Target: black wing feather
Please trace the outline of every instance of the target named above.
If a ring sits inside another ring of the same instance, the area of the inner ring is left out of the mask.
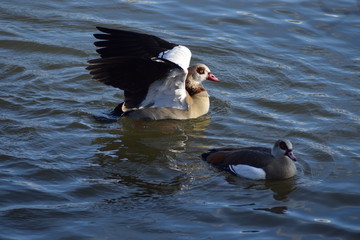
[[[227,169],[229,165],[234,165],[243,164],[259,168],[262,168],[266,166],[271,155],[271,149],[267,148],[259,147],[238,147],[240,148],[232,147],[225,147],[223,148],[219,148],[211,149],[207,152],[202,154],[201,156],[205,161],[208,156],[214,153],[219,152],[232,152],[219,164],[212,164],[215,166],[223,169]]]
[[[137,107],[144,99],[147,93],[149,85],[155,81],[164,78],[169,72],[170,70],[179,66],[168,61],[154,61],[150,59],[133,57],[113,57],[111,58],[101,58],[88,61],[90,65],[87,68],[92,76],[93,79],[114,87],[124,90],[125,100],[125,107],[130,108]]]
[[[238,165],[240,164],[247,165],[258,168],[263,168],[267,166],[268,164],[269,158],[273,158],[271,156],[271,151],[269,151],[265,152],[260,150],[260,151],[256,149],[249,149],[246,151],[238,151],[228,156],[229,160],[225,159],[224,164],[229,165]],[[231,155],[232,155],[236,156],[236,160],[233,159]]]
[[[155,58],[162,52],[171,49],[177,45],[166,41],[155,36],[122,30],[118,30],[101,27],[96,28],[103,33],[94,34],[95,38],[100,39],[93,44],[101,49],[95,50],[100,54],[101,58],[88,61],[89,65],[87,68],[94,79],[114,87],[124,90],[126,108],[136,108],[145,98],[150,84],[159,79],[165,78],[171,69],[179,68],[179,66],[167,60]]]
[[[156,57],[162,52],[174,48],[178,44],[171,43],[160,38],[152,35],[145,34],[133,32],[122,30],[118,30],[101,27],[97,27],[97,29],[106,34],[94,34],[95,38],[96,38],[102,41],[94,42],[95,46],[102,47],[96,51],[104,58],[107,57],[132,56],[143,57],[147,58]]]

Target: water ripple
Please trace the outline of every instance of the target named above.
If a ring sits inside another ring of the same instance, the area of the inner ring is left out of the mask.
[[[249,238],[292,238],[357,239],[358,232],[359,172],[359,154],[358,133],[360,129],[359,102],[359,3],[355,1],[269,1],[257,0],[249,2],[229,1],[106,1],[99,2],[79,1],[48,1],[44,2],[4,0],[0,7],[0,53],[0,67],[2,79],[0,83],[0,174],[1,190],[0,219],[0,239],[87,239],[94,238],[119,239],[187,239],[224,238],[228,239]],[[173,42],[189,46],[193,54],[193,62],[204,62],[222,81],[218,83],[203,83],[211,96],[211,108],[209,114],[201,118],[188,121],[148,121],[124,119],[111,123],[99,122],[93,117],[109,113],[124,97],[122,92],[92,80],[85,68],[88,60],[96,57],[93,35],[98,25],[154,34]],[[219,171],[201,160],[200,154],[210,148],[224,146],[256,146],[270,147],[278,138],[290,138],[298,158],[296,178],[281,181],[250,181]]]

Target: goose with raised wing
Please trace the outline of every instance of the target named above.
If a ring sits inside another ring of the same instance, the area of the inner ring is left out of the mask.
[[[220,81],[205,64],[197,64],[190,67],[191,52],[187,47],[169,42],[155,36],[136,32],[97,27],[98,30],[103,33],[94,34],[95,38],[101,40],[94,43],[98,48],[97,51],[100,55],[99,59],[90,60],[87,68],[94,79],[111,86],[124,90],[124,101],[117,106],[112,113],[117,116],[125,116],[155,120],[168,119],[185,119],[196,118],[208,113],[210,103],[208,94],[202,84],[203,80]]]
[[[202,154],[202,159],[220,169],[225,170],[242,177],[256,180],[265,179],[285,179],[293,177],[296,173],[296,167],[294,163],[296,158],[293,152],[293,148],[292,143],[288,140],[277,140],[272,148],[256,147],[228,148],[211,149],[207,152]]]

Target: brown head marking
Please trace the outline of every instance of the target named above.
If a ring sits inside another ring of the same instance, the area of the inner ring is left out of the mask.
[[[199,67],[196,69],[197,73],[202,74],[206,73],[205,72],[205,67],[201,67],[203,66]]]

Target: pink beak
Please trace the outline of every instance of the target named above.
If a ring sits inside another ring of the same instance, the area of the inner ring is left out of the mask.
[[[291,160],[296,161],[297,161],[297,160],[293,152],[291,151],[290,150],[287,154],[287,155]]]
[[[210,73],[207,75],[206,81],[207,80],[211,80],[212,81],[219,82],[220,81],[214,74]]]

